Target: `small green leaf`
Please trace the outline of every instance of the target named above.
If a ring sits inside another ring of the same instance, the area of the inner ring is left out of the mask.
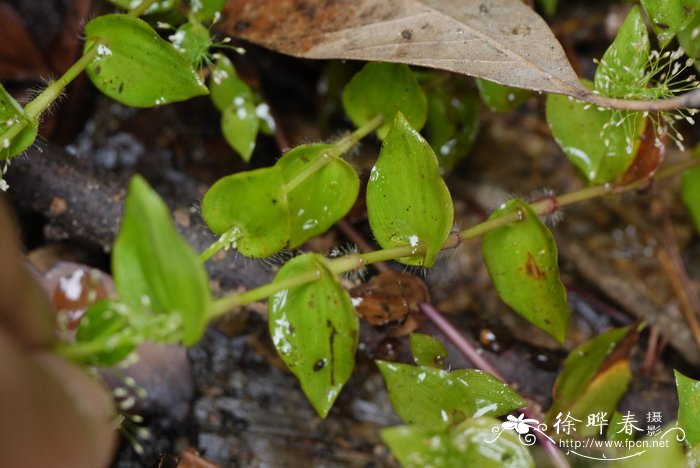
[[[644,20],[638,7],[634,5],[617,34],[616,38],[606,51],[596,71],[594,81],[595,89],[606,96],[622,98],[635,96],[634,90],[643,90],[647,87],[646,68],[649,60],[650,44]]]
[[[227,0],[198,0],[190,2],[190,11],[197,20],[203,22],[210,22],[216,19],[217,15],[221,14]]]
[[[590,184],[600,184],[612,181],[625,172],[634,160],[646,123],[642,113],[601,109],[569,97],[551,94],[547,96],[546,116],[555,140],[569,159]]]
[[[448,174],[457,163],[469,153],[478,133],[479,125],[479,113],[476,97],[471,93],[466,93],[462,88],[455,86],[455,90],[445,89],[445,85],[431,84],[427,89],[428,118],[426,123],[427,139],[435,152],[439,163],[441,174]]]
[[[237,173],[220,179],[207,191],[202,202],[202,217],[213,232],[220,235],[227,232],[235,246],[244,255],[257,258],[270,256],[278,252],[288,244],[290,229],[288,203],[283,189],[285,183],[282,172],[278,166]]]
[[[177,315],[183,326],[183,343],[188,346],[194,344],[201,336],[206,325],[206,317],[211,301],[207,275],[196,254],[177,232],[172,221],[167,207],[159,197],[140,176],[134,176],[131,181],[126,201],[120,230],[114,245],[112,260],[112,269],[116,288],[121,300],[132,310],[142,310],[158,315]]]
[[[682,174],[682,184],[681,193],[683,202],[692,220],[696,230],[696,232],[700,233],[700,166],[686,171]],[[694,152],[696,158],[699,150],[697,148]]]
[[[399,112],[384,142],[378,159],[369,178],[367,190],[367,209],[371,229],[378,243],[384,248],[403,246],[412,246],[417,252],[420,247],[425,247],[425,255],[421,257],[414,256],[398,259],[401,263],[420,266],[432,266],[452,227],[453,215],[452,201],[448,190],[439,173],[437,160],[430,146]]]
[[[382,430],[381,437],[402,466],[414,468],[431,467],[456,467],[460,466],[486,468],[530,468],[536,466],[527,448],[520,442],[514,431],[504,431],[497,438],[492,429],[501,427],[501,421],[488,417],[481,417],[467,420],[456,426],[447,430],[439,430],[415,426],[399,426]]]
[[[215,105],[223,114],[221,123],[222,133],[227,141],[242,157],[245,161],[249,161],[255,146],[258,131],[260,127],[260,118],[257,114],[254,94],[248,85],[237,76],[234,66],[227,57],[220,55],[213,69],[210,82],[211,98]]]
[[[691,447],[700,444],[700,381],[689,378],[674,370],[677,387],[679,404],[678,417],[678,422],[686,434],[686,441]]]
[[[320,278],[312,283],[284,290],[273,295],[268,302],[270,335],[277,350],[283,360],[300,381],[303,391],[321,417],[325,417],[351,374],[354,366],[354,356],[357,344],[359,324],[349,294],[340,285],[332,273],[326,268],[324,258],[317,254],[306,254],[290,260],[278,273],[274,279],[276,283],[316,271]]]
[[[20,153],[26,149],[35,141],[37,134],[38,124],[25,114],[24,110],[14,98],[4,88],[0,83],[0,160],[8,159]],[[23,129],[13,136],[7,136],[11,128],[19,125],[24,125]]]
[[[97,42],[97,56],[87,68],[87,74],[98,89],[110,97],[124,104],[136,107],[147,107],[185,100],[195,96],[207,94],[208,90],[195,70],[168,42],[163,40],[145,21],[122,14],[113,14],[96,17],[85,26],[86,42],[86,51]]]
[[[566,302],[566,291],[560,280],[557,261],[557,248],[551,233],[528,204],[521,200],[513,199],[507,202],[491,215],[490,220],[511,213],[520,213],[522,220],[487,233],[484,237],[482,248],[483,256],[492,280],[501,299],[525,319],[563,343],[569,316],[569,309]]]
[[[84,364],[99,366],[112,366],[125,358],[136,348],[137,344],[131,339],[128,332],[129,320],[129,315],[139,314],[139,310],[133,311],[129,310],[124,304],[120,304],[110,300],[104,300],[95,304],[88,309],[81,319],[76,334],[76,343],[100,342],[115,341],[109,346],[104,346],[100,351],[93,353],[85,359]]]
[[[526,405],[525,401],[506,384],[490,375],[478,370],[460,370],[449,372],[431,367],[416,366],[380,361],[376,361],[386,383],[394,410],[406,423],[431,428],[443,428],[460,422],[468,418],[485,415],[499,416]]]
[[[360,182],[354,169],[337,155],[337,151],[333,145],[326,144],[300,145],[287,153],[276,163],[285,179],[284,191],[287,195],[290,224],[290,247],[295,248],[307,240],[325,232],[351,209],[358,197]]]
[[[642,0],[641,3],[653,23],[652,25],[657,35],[660,44],[662,48],[668,44],[678,32],[687,28],[700,12],[700,1],[696,0],[676,0],[672,1],[664,0]]]
[[[553,421],[557,414],[571,412],[572,416],[585,422],[588,414],[603,412],[609,416],[613,414],[619,400],[625,392],[631,380],[631,374],[629,366],[629,353],[634,340],[634,331],[627,326],[606,332],[579,346],[572,350],[564,363],[563,369],[555,383],[553,392],[554,400],[548,414],[548,421]]]
[[[201,66],[205,59],[209,54],[209,50],[212,45],[212,40],[208,29],[199,23],[192,23],[188,22],[179,27],[175,33],[168,38],[173,46],[185,59],[189,63],[195,67]]]
[[[436,368],[441,369],[445,369],[445,363],[448,353],[446,349],[442,343],[428,335],[413,332],[410,336],[410,348],[416,365]]]
[[[534,94],[531,91],[504,86],[497,83],[482,79],[477,78],[476,82],[479,93],[484,103],[494,112],[504,113],[509,112],[522,104]]]
[[[386,137],[396,113],[401,112],[414,129],[420,130],[426,122],[427,114],[427,106],[425,94],[409,67],[404,64],[369,62],[352,79],[346,86],[343,92],[343,104],[345,111],[355,125],[359,128],[377,115],[384,115],[384,124],[376,130],[380,140]]]
[[[255,105],[250,101],[245,100],[238,105],[233,105],[227,108],[223,112],[221,122],[221,127],[222,133],[230,146],[239,153],[244,161],[249,161],[255,148],[255,144],[259,127],[259,120],[255,112]]]
[[[700,40],[698,40],[698,32],[700,32],[700,13],[696,13],[691,19],[688,25],[683,29],[677,32],[677,38],[680,45],[688,56],[695,59],[694,64],[696,68],[700,67],[700,64],[697,59],[700,58]]]
[[[174,10],[181,3],[180,0],[160,0],[162,1],[157,1],[147,9],[145,14],[162,13]],[[125,10],[131,10],[139,6],[144,0],[108,0],[113,4]]]

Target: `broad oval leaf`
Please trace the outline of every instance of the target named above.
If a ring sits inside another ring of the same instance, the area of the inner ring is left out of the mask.
[[[21,105],[8,93],[4,87],[0,83],[0,160],[8,159],[20,153],[29,147],[36,139],[38,128],[38,123],[29,118],[25,113]],[[9,132],[13,127],[21,125],[25,126],[17,132],[16,131]],[[11,136],[10,133],[16,133]]]
[[[595,89],[605,96],[622,98],[629,97],[633,98],[639,94],[634,90],[644,90],[648,84],[648,79],[645,72],[649,59],[649,53],[650,45],[645,23],[639,9],[636,5],[631,10],[619,30],[614,41],[606,51],[601,59],[595,74],[594,83]]]
[[[380,361],[376,362],[385,380],[394,409],[399,416],[407,423],[430,428],[444,428],[469,418],[487,415],[499,416],[526,405],[525,401],[506,384],[490,375],[478,370],[460,370],[449,372],[431,367],[418,366]]]
[[[376,131],[379,138],[384,139],[392,124],[393,119],[397,112],[401,112],[414,129],[420,130],[425,123],[427,116],[427,105],[425,95],[415,76],[407,65],[375,62],[369,62],[351,80],[344,88],[342,98],[344,110],[356,126],[360,127],[378,115],[384,116],[384,122]]]
[[[360,183],[356,171],[345,161],[338,156],[334,145],[325,144],[300,145],[288,152],[276,163],[285,179],[284,190],[287,195],[290,224],[289,244],[291,248],[297,247],[307,240],[325,232],[351,209],[357,199]]]
[[[674,371],[677,386],[679,403],[678,418],[678,422],[685,432],[687,443],[692,447],[700,444],[700,381],[687,377],[676,370]]]
[[[296,0],[239,0],[228,3],[222,27],[227,33],[281,52],[302,57],[323,59],[336,58],[406,63],[447,70],[483,78],[509,86],[584,97],[592,93],[582,87],[562,48],[543,19],[521,0],[501,0],[497,2],[458,2],[450,0],[390,0],[382,2],[371,0],[338,0],[314,5],[313,9]]]
[[[235,246],[243,255],[257,258],[270,256],[278,252],[286,246],[289,239],[289,213],[286,196],[283,190],[285,181],[279,166],[273,166],[234,174],[220,179],[206,193],[202,202],[202,217],[213,232],[221,235],[227,233]]]
[[[445,369],[446,360],[448,353],[443,344],[431,336],[419,333],[412,333],[409,338],[410,340],[410,348],[416,365]]]
[[[92,45],[97,43],[97,56],[87,68],[87,74],[98,89],[110,97],[124,104],[136,107],[148,107],[185,100],[195,96],[207,94],[208,90],[194,68],[168,42],[163,40],[145,21],[122,14],[113,14],[96,17],[85,26],[86,42],[86,52]]]
[[[132,178],[125,204],[124,214],[112,254],[112,268],[115,285],[121,301],[134,310],[144,310],[157,315],[177,315],[181,321],[183,329],[182,341],[187,346],[194,344],[203,334],[211,301],[207,275],[195,252],[180,236],[175,228],[166,205],[139,175]]]
[[[379,244],[384,248],[403,246],[415,247],[416,252],[421,248],[426,249],[423,257],[413,256],[397,260],[405,264],[430,267],[434,262],[437,254],[441,249],[452,227],[453,217],[453,207],[451,197],[444,181],[440,176],[436,157],[430,146],[417,131],[413,129],[401,113],[398,113],[381,149],[379,157],[371,172],[367,188],[367,211],[372,232]]]
[[[524,219],[490,232],[484,236],[482,248],[483,256],[491,278],[501,299],[525,319],[563,343],[570,312],[566,300],[566,292],[559,277],[557,249],[552,235],[529,205],[522,200],[511,199],[494,212],[489,219],[494,219],[507,214],[517,212]]]
[[[639,147],[646,123],[642,113],[602,109],[569,97],[549,94],[546,105],[546,116],[554,138],[569,159],[590,184],[600,184],[612,181],[623,174],[631,166]]]
[[[578,419],[585,420],[587,415],[601,411],[611,415],[615,409],[619,400],[626,390],[631,380],[631,373],[629,365],[629,355],[637,333],[628,327],[624,327],[611,330],[597,336],[572,350],[565,360],[563,368],[554,385],[553,394],[553,402],[548,413],[548,422],[553,421],[557,414],[569,412]],[[585,433],[587,429],[598,429],[594,427],[584,428],[582,423],[578,430]]]
[[[349,294],[340,285],[332,273],[326,268],[324,258],[317,254],[306,254],[290,260],[276,275],[273,284],[294,278],[300,275],[317,272],[320,279],[311,283],[283,290],[273,295],[268,301],[270,335],[277,350],[283,360],[300,381],[303,391],[319,415],[325,417],[351,374],[354,366],[354,356],[357,344],[359,324]]]
[[[681,193],[683,202],[693,222],[697,233],[700,233],[700,166],[683,172]],[[698,157],[697,153],[698,149],[695,152],[695,157]]]
[[[491,81],[481,79],[477,79],[476,82],[479,93],[483,101],[492,111],[504,113],[512,110],[517,107],[531,97],[533,93],[523,90],[501,85]]]
[[[486,468],[534,468],[535,464],[526,446],[519,441],[515,431],[503,431],[498,438],[493,430],[501,427],[501,421],[490,417],[481,417],[467,420],[456,426],[447,430],[425,428],[417,425],[394,427],[382,430],[381,437],[402,466],[414,468],[431,467],[456,467],[460,466]]]

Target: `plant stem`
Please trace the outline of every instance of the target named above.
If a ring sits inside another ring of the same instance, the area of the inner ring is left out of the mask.
[[[97,54],[98,43],[95,43],[86,50],[81,58],[77,61],[58,79],[50,84],[24,108],[24,119],[11,127],[2,135],[4,141],[11,141],[25,128],[29,125],[36,125],[39,117],[62,93],[66,86],[74,79],[93,61]]]
[[[144,0],[136,7],[130,10],[127,14],[134,17],[139,17],[145,13],[148,8],[159,0]]]
[[[327,260],[327,267],[335,275],[358,269],[373,263],[423,255],[425,251],[425,245],[414,246],[406,245],[364,253],[356,253],[333,259]],[[257,301],[284,289],[303,285],[318,280],[320,276],[312,272],[277,283],[270,283],[242,293],[233,293],[215,301],[210,317],[215,317],[232,310],[236,307]],[[531,206],[538,215],[551,214],[553,208],[575,203],[609,194],[619,194],[648,186],[650,180],[644,179],[625,186],[613,186],[609,184],[585,188],[556,197],[552,197],[533,203]],[[476,238],[504,226],[520,221],[525,217],[523,213],[516,211],[494,219],[478,224],[449,237],[443,245],[443,249],[454,248],[462,241]],[[694,158],[670,166],[659,172],[654,179],[664,179],[696,166],[700,165],[700,158]]]
[[[84,52],[83,56],[70,67],[60,78],[53,82],[25,107],[25,114],[32,120],[36,120],[40,114],[46,110],[51,104],[55,100],[60,96],[66,86],[74,79],[93,61],[97,54],[99,42],[95,42]]]
[[[590,92],[579,98],[585,101],[593,104],[605,107],[631,111],[648,111],[652,112],[661,111],[671,111],[682,108],[700,108],[700,88],[671,98],[651,100],[631,100],[607,97]]]
[[[323,153],[321,157],[312,163],[290,181],[284,185],[284,192],[289,193],[308,178],[330,162],[350,150],[363,138],[375,130],[382,124],[384,120],[383,116],[379,115],[371,119],[353,132],[346,135],[334,143],[329,154]]]

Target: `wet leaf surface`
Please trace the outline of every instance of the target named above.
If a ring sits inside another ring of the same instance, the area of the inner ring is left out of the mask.
[[[165,41],[144,21],[126,15],[115,14],[100,16],[85,25],[86,49],[97,41],[101,44],[97,46],[97,57],[87,68],[87,74],[98,89],[113,99],[124,104],[136,107],[148,107],[176,102],[207,94],[208,90],[197,73],[186,60],[169,43]]]
[[[338,283],[335,277],[326,269],[323,257],[317,254],[306,254],[290,260],[277,274],[274,281],[279,282],[309,272],[319,272],[319,281],[284,290],[272,296],[268,303],[269,316],[268,321],[270,332],[274,345],[282,359],[299,380],[304,392],[319,415],[325,417],[351,374],[354,366],[359,326],[349,295]]]
[[[566,300],[566,292],[559,277],[557,248],[550,232],[530,207],[524,201],[513,199],[503,205],[491,215],[490,220],[509,213],[519,212],[523,220],[485,234],[482,246],[483,256],[492,280],[502,300],[528,321],[549,334],[560,342],[564,341],[570,312]]]
[[[382,438],[403,466],[410,467],[437,466],[475,466],[493,468],[522,468],[535,466],[530,454],[513,432],[505,432],[493,443],[484,443],[495,438],[492,428],[500,426],[501,421],[487,417],[468,420],[446,431],[424,428],[417,425],[394,427],[382,431]]]
[[[445,369],[446,360],[448,353],[446,349],[442,343],[429,335],[418,333],[412,333],[410,336],[410,346],[414,361],[417,366],[421,366],[434,367],[438,369]]]
[[[367,208],[370,225],[377,242],[384,248],[400,246],[411,246],[418,250],[421,246],[425,248],[425,254],[419,257],[413,256],[398,260],[408,265],[431,266],[452,228],[453,214],[452,201],[446,185],[440,176],[436,157],[429,145],[410,125],[399,112],[394,120],[393,125],[384,142],[378,159],[371,172],[367,188]]]
[[[675,376],[678,393],[679,406],[678,415],[678,423],[684,430],[686,434],[686,441],[691,447],[700,444],[700,381],[692,379],[675,370]]]

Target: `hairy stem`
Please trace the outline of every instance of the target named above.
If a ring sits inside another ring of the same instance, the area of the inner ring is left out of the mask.
[[[425,245],[416,246],[404,245],[367,253],[355,253],[327,261],[327,266],[332,273],[339,274],[362,268],[373,263],[409,257],[425,255]],[[552,214],[553,207],[559,207],[606,195],[619,194],[648,186],[650,180],[643,179],[624,186],[613,186],[609,184],[585,188],[556,197],[549,198],[530,204],[534,211],[540,215]],[[286,284],[295,279],[294,287],[313,282],[321,277],[306,274],[280,283],[272,283],[241,293],[233,293],[215,301],[211,317],[217,317],[239,306],[260,300],[283,289],[293,287]],[[524,219],[524,214],[517,211],[476,225],[462,231],[456,235],[449,236],[442,249],[454,248],[462,241],[476,238],[497,229]],[[659,180],[667,178],[693,167],[700,165],[700,158],[695,158],[669,166],[657,174],[654,179]]]

